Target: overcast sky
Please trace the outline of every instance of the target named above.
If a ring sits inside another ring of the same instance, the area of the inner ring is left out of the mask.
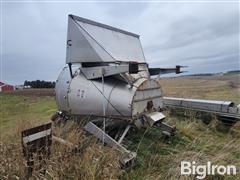
[[[1,55],[2,59],[1,68],[2,80],[9,83],[16,84],[22,84],[24,80],[34,80],[38,79],[55,81],[60,71],[65,65],[65,51],[67,31],[67,15],[72,14],[130,31],[141,35],[141,40],[147,62],[153,67],[168,67],[175,66],[176,64],[190,66],[186,69],[191,73],[201,73],[216,72],[240,69],[239,40],[239,4],[236,2],[219,2],[185,3],[181,2],[163,3],[102,3],[98,2],[84,3],[63,3],[37,3],[31,2],[25,3],[3,2],[1,17],[2,17],[1,30],[2,35],[1,44],[2,50]]]

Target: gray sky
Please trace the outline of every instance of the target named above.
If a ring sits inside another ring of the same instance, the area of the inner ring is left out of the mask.
[[[176,65],[187,65],[188,74],[197,73],[217,72],[238,69],[240,69],[239,42],[239,4],[236,2],[219,2],[185,3],[181,2],[163,3],[102,3],[98,2],[84,3],[77,2],[69,3],[64,2],[54,3],[45,2],[39,3],[30,2],[26,3],[3,2],[1,30],[2,35],[1,44],[2,48],[1,79],[6,82],[14,84],[21,84],[25,80],[34,80],[38,79],[55,81],[59,73],[65,64],[65,51],[67,32],[67,15],[72,14],[130,31],[141,35],[141,40],[147,62],[153,67],[168,67]]]

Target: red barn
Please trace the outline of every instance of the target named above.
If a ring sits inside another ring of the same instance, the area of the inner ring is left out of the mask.
[[[11,85],[3,83],[4,82],[0,82],[0,92],[12,91],[15,90],[15,87]]]

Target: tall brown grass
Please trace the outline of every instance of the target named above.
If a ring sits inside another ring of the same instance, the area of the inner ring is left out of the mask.
[[[74,144],[78,148],[73,148],[57,143],[58,142],[53,143],[51,150],[51,155],[49,159],[44,159],[45,163],[42,169],[35,169],[31,178],[36,179],[83,179],[117,179],[121,174],[121,170],[119,162],[119,156],[118,152],[109,147],[101,145],[103,143],[98,143],[96,139],[92,137],[86,135],[84,131],[79,129],[77,124],[70,122],[65,125],[54,128],[54,133],[70,142]],[[22,149],[20,141],[13,143],[11,143],[4,139],[5,142],[0,142],[0,179],[23,179],[27,177],[26,167],[26,162],[23,156]],[[35,167],[39,167],[39,161],[35,157]],[[45,174],[42,173],[45,168]],[[20,134],[17,135],[20,137]]]

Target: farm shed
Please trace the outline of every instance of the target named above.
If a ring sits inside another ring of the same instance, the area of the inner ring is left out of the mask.
[[[0,82],[0,92],[12,91],[15,90],[15,87],[12,85],[7,84],[2,82]]]

